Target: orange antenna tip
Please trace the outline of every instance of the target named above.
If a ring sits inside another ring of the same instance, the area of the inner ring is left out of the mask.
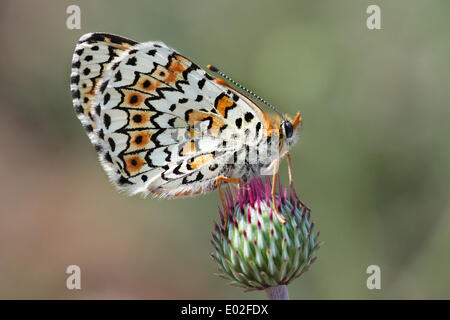
[[[207,65],[206,67],[210,70],[214,72],[218,72],[219,70],[219,69],[212,65]]]
[[[292,125],[294,129],[295,129],[300,125],[302,121],[302,117],[299,111],[294,118],[292,122]]]

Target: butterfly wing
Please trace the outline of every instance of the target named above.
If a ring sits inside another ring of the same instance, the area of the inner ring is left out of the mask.
[[[78,42],[74,52],[72,62],[71,85],[70,84],[75,111],[79,119],[89,134],[93,128],[93,112],[92,108],[95,95],[95,91],[101,79],[105,76],[107,67],[113,59],[117,57],[126,50],[137,43],[137,42],[118,36],[102,33],[90,33],[81,37]]]
[[[80,90],[80,94],[75,93],[74,104],[79,116],[99,154],[101,162],[110,179],[117,188],[130,194],[141,193],[172,197],[207,192],[215,188],[214,179],[220,175],[226,175],[237,158],[243,155],[247,145],[243,137],[255,144],[261,139],[261,115],[254,106],[227,87],[216,83],[212,77],[194,63],[174,50],[159,42],[136,43],[130,40],[122,41],[119,47],[110,45],[111,41],[104,41],[109,35],[90,34],[82,37],[75,51],[74,58],[75,64],[72,74],[72,91]],[[88,72],[88,78],[83,77],[85,68],[92,65],[96,61],[94,72]],[[96,44],[103,53],[98,57],[90,53]],[[90,80],[91,85],[85,91],[81,91],[82,81]],[[92,59],[86,62],[86,55],[93,55]],[[84,102],[86,96],[90,101]]]

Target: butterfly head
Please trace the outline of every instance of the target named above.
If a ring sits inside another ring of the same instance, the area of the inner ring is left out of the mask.
[[[295,117],[291,120],[287,118],[285,118],[281,121],[280,126],[280,130],[283,138],[288,147],[292,145],[297,141],[302,121],[302,117],[301,117],[300,113],[297,113]]]

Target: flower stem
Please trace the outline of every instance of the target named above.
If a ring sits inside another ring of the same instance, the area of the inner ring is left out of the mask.
[[[289,300],[289,296],[288,291],[286,285],[278,285],[280,286],[270,287],[266,289],[265,290],[270,300]]]

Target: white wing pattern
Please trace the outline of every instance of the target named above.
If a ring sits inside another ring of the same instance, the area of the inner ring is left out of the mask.
[[[215,188],[215,177],[238,175],[240,168],[236,168],[236,158],[245,157],[249,148],[256,146],[263,137],[264,122],[258,107],[236,91],[222,84],[184,56],[160,42],[140,43],[114,35],[102,33],[90,33],[81,37],[75,49],[72,62],[71,89],[75,110],[99,156],[100,162],[112,182],[117,188],[130,194],[142,193],[166,197],[177,197],[209,192]]]

